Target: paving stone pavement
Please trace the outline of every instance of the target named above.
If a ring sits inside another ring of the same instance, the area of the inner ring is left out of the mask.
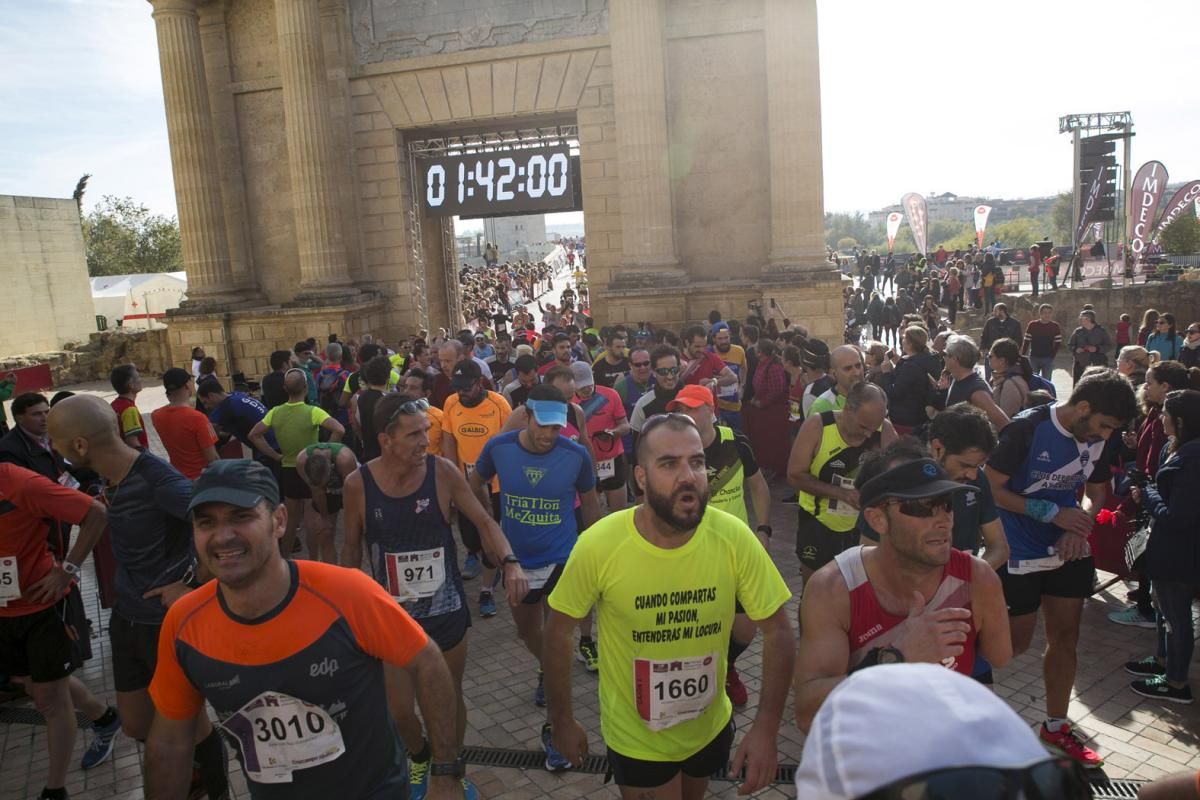
[[[1109,611],[1122,607],[1126,586],[1120,583],[1086,603],[1079,652],[1079,669],[1069,715],[1107,759],[1105,773],[1111,778],[1150,779],[1182,769],[1200,769],[1200,707],[1159,704],[1131,693],[1122,663],[1152,653],[1155,631],[1114,625],[1105,618]],[[468,664],[464,687],[468,710],[467,745],[538,750],[544,712],[531,703],[536,679],[534,661],[517,639],[510,615],[502,603],[499,615],[489,619],[475,618],[469,637]],[[468,770],[482,797],[507,799],[619,797],[617,790],[598,775],[474,767]],[[35,798],[43,783],[47,758],[44,726],[0,723],[0,800]],[[143,797],[140,746],[120,735],[112,759],[87,773],[75,768],[69,775],[67,788],[74,800],[137,800]],[[1044,691],[1039,663],[1043,642],[1040,629],[1030,650],[996,673],[996,691],[1032,726],[1043,718]],[[85,599],[91,618],[99,623],[99,635],[92,643],[97,654],[78,674],[99,695],[114,700],[107,632],[108,612],[98,608],[90,559],[84,577]],[[782,503],[787,487],[774,485],[772,556],[795,594],[799,589],[798,565],[794,552],[794,507]],[[575,663],[573,694],[578,717],[590,734],[592,753],[601,752],[596,677]],[[751,695],[747,710],[734,715],[740,730],[749,727],[761,682],[761,640],[757,640],[739,660],[739,669]],[[778,738],[781,763],[798,763],[804,739],[788,712]],[[140,395],[138,404],[144,414],[165,403],[161,388],[152,388]],[[249,798],[236,760],[230,761],[235,798]],[[730,782],[713,782],[709,797],[733,798],[737,789]],[[791,785],[764,788],[756,797],[778,798],[795,796]],[[100,382],[72,388],[112,399],[112,391]],[[73,759],[77,762],[87,742],[81,732]],[[474,608],[478,581],[470,581],[467,588]],[[789,602],[788,613],[795,620],[797,598]],[[152,431],[152,447],[163,452]]]

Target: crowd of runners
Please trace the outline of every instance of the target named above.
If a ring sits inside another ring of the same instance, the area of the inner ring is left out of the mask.
[[[568,279],[558,306],[541,302],[540,324],[513,304],[509,285],[491,286],[470,328],[397,340],[303,341],[275,353],[255,395],[220,383],[204,353],[161,376],[168,403],[144,420],[136,402],[144,382],[134,364],[112,370],[116,397],[16,395],[12,429],[0,442],[0,671],[24,687],[48,722],[45,798],[64,798],[79,711],[92,720],[81,768],[105,761],[119,732],[144,744],[146,798],[228,797],[228,747],[257,798],[474,798],[461,755],[466,731],[464,684],[470,631],[507,607],[529,658],[508,680],[546,713],[539,734],[547,771],[571,770],[599,751],[625,798],[703,798],[710,776],[728,766],[746,795],[775,780],[781,725],[810,734],[796,782],[801,797],[1018,797],[981,789],[1000,773],[1007,790],[1036,784],[1041,798],[1087,797],[1082,769],[1104,763],[1067,718],[1083,605],[1096,580],[1089,540],[1104,508],[1148,506],[1165,530],[1182,530],[1179,489],[1119,480],[1134,461],[1180,475],[1200,433],[1200,397],[1179,357],[1200,343],[1200,324],[1175,341],[1173,316],[1158,343],[1176,350],[1151,366],[1145,349],[1096,360],[1087,332],[1070,341],[1083,363],[1069,396],[1032,382],[1031,356],[1052,359],[1063,339],[1049,312],[1022,331],[999,305],[983,336],[990,382],[976,370],[981,346],[915,310],[892,325],[894,349],[873,341],[819,342],[775,304],[751,304],[743,320],[710,319],[677,331],[650,324],[597,326]],[[828,760],[842,758],[841,731],[909,721],[863,699],[916,714],[948,705],[942,738],[957,739],[955,694],[990,715],[998,746],[969,758],[936,751],[847,775]],[[1175,624],[1200,578],[1196,553],[1153,528],[1147,561],[1176,571],[1153,576],[1161,646],[1156,658],[1130,663],[1139,695],[1185,703],[1192,640]],[[1046,628],[1044,720],[1032,732],[986,690],[993,671],[1030,646],[1039,613]],[[72,674],[88,656],[89,627],[77,583],[89,554],[107,602],[115,698],[112,706]],[[772,488],[787,485],[804,588],[797,620],[784,608],[793,595],[770,555]],[[573,712],[574,661],[598,675],[601,735],[593,740]],[[761,635],[760,681],[750,728],[736,732],[732,712],[751,703],[737,660]],[[945,782],[968,794],[907,792]],[[166,459],[149,450],[149,423],[164,446]]]

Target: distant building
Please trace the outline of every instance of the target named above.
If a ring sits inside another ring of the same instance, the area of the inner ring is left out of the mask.
[[[89,334],[97,329],[88,279],[87,267],[78,206],[73,199],[43,198],[0,195],[0,285],[4,286],[5,310],[4,325],[0,327],[0,356],[25,354],[60,350],[66,342],[86,340]]]
[[[544,213],[536,215],[490,218],[484,220],[484,239],[495,244],[502,256],[520,250],[536,250],[540,252],[547,239],[545,217]]]

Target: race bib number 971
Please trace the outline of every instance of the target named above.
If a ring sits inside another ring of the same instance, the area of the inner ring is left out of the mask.
[[[711,703],[715,693],[717,658],[714,653],[703,657],[673,660],[634,659],[634,698],[639,715],[650,730],[662,730],[701,716]]]
[[[388,592],[401,603],[431,597],[441,587],[445,580],[445,551],[442,547],[432,549],[400,553],[386,553],[384,557],[387,574]]]
[[[242,750],[244,768],[249,779],[259,783],[292,783],[294,771],[321,765],[339,758],[345,751],[342,734],[336,721],[322,708],[283,694],[268,691],[261,694],[222,722],[221,726],[236,738]]]

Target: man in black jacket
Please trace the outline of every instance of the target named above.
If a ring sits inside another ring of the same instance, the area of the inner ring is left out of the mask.
[[[0,439],[0,463],[11,463],[36,472],[58,483],[60,476],[66,474],[66,466],[61,457],[51,449],[47,433],[47,421],[50,407],[47,399],[39,393],[23,393],[12,401],[12,411],[15,423],[14,427]]]

